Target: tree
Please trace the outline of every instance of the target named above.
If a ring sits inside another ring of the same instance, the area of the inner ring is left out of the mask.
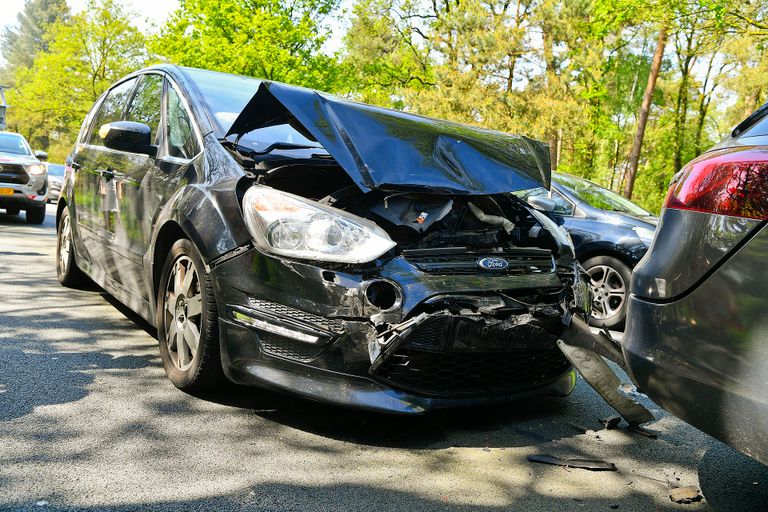
[[[631,199],[638,168],[640,155],[651,105],[658,76],[660,70],[667,39],[667,27],[662,25],[658,33],[656,47],[654,52],[652,64],[642,102],[637,118],[637,126],[630,155],[624,191],[624,196]]]
[[[183,0],[181,5],[151,44],[152,50],[172,63],[286,82],[326,90],[336,89],[340,84],[341,71],[333,57],[323,54],[320,50],[327,37],[327,31],[321,26],[322,20],[338,5],[338,0]]]
[[[148,60],[144,36],[133,26],[131,14],[127,12],[114,0],[102,0],[102,3],[89,2],[87,9],[68,20],[56,22],[46,36],[47,49],[37,53],[31,67],[18,67],[13,75],[17,86],[8,93],[9,111],[9,125],[26,136],[36,146],[50,149],[51,158],[61,160],[72,145],[85,115],[102,92],[119,78],[143,66]]]
[[[58,21],[66,21],[70,12],[66,0],[27,0],[23,10],[17,16],[17,25],[6,28],[0,36],[0,49],[6,61],[3,73],[3,78],[12,78],[13,71],[19,67],[27,67],[31,66],[35,56],[40,51],[48,50],[46,31],[50,25]]]

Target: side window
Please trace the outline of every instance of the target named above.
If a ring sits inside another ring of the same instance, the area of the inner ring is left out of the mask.
[[[127,111],[125,120],[142,123],[148,125],[151,129],[151,140],[156,144],[157,138],[157,131],[159,126],[161,114],[161,104],[163,81],[163,77],[157,74],[148,74],[142,76],[141,81],[137,87]]]
[[[137,79],[134,78],[120,84],[108,92],[107,96],[102,103],[91,125],[87,141],[92,144],[100,144],[101,142],[97,136],[99,128],[105,124],[115,121],[121,120],[122,114],[128,100],[128,97],[135,84]]]
[[[554,212],[556,214],[569,216],[573,215],[574,211],[574,206],[562,195],[558,191],[553,190],[551,199],[555,201],[556,205]]]
[[[199,151],[198,146],[192,126],[190,115],[183,103],[177,91],[170,85],[167,91],[167,109],[166,136],[168,147],[168,155],[174,157],[189,159],[196,155]]]

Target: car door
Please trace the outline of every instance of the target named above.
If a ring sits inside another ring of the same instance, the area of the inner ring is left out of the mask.
[[[106,93],[85,134],[79,147],[70,164],[75,171],[73,183],[73,203],[78,236],[76,238],[78,254],[85,257],[92,268],[108,274],[107,252],[106,247],[109,242],[109,235],[105,228],[111,207],[108,190],[105,186],[105,174],[113,165],[114,152],[104,147],[98,134],[100,126],[121,119],[131,93],[137,81],[135,77],[118,84]]]
[[[124,287],[126,292],[146,301],[148,294],[143,281],[142,264],[143,256],[146,252],[151,234],[153,180],[158,157],[124,151],[114,151],[112,166],[105,175],[102,185],[110,197],[110,213],[104,218],[108,241],[108,257],[112,277]],[[147,73],[140,76],[124,114],[123,120],[142,123],[150,127],[152,144],[160,146],[161,134],[162,98],[165,77],[158,73]]]

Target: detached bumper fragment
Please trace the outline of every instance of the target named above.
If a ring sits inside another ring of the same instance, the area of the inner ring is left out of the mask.
[[[604,333],[594,335],[584,321],[577,316],[572,316],[570,327],[564,332],[562,338],[557,343],[559,348],[582,376],[603,398],[610,405],[632,426],[654,420],[653,414],[640,404],[618,392],[621,382],[605,361],[602,356],[607,357],[626,369],[620,350]]]

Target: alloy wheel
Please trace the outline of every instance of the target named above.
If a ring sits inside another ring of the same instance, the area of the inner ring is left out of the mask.
[[[593,308],[592,315],[595,319],[604,320],[619,314],[626,300],[626,283],[618,271],[611,267],[606,265],[598,265],[586,270],[590,278],[590,287],[593,294]]]
[[[183,255],[174,260],[166,285],[165,294],[164,323],[165,340],[174,365],[179,371],[185,371],[190,368],[197,352],[200,343],[202,318],[202,296],[199,276],[192,259]]]
[[[62,221],[59,234],[60,242],[58,258],[59,272],[60,275],[66,275],[70,260],[70,254],[72,239],[72,235],[70,219],[68,215],[65,215]]]

